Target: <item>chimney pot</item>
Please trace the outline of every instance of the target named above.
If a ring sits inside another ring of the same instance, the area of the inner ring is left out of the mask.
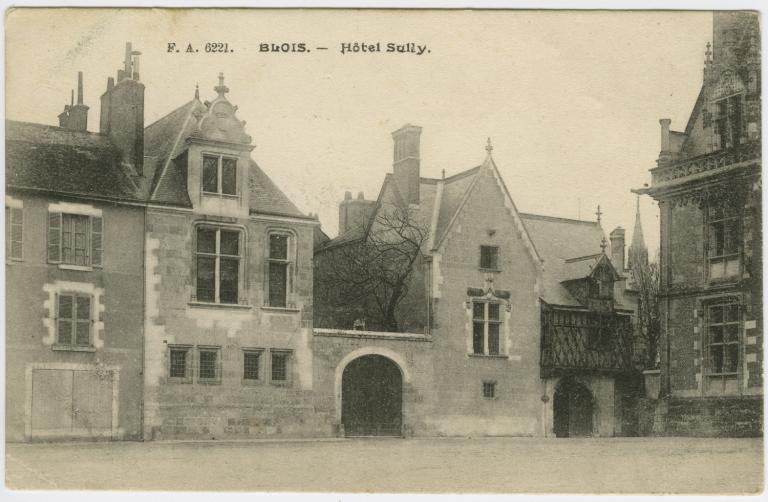
[[[361,191],[359,193],[358,191],[357,199],[360,200],[364,200],[364,193],[365,192]]]
[[[658,120],[661,126],[661,152],[670,152],[670,128],[671,120],[667,118]]]
[[[77,104],[82,106],[83,102],[83,72],[79,70],[78,75],[78,95]]]
[[[352,195],[351,191],[346,191],[344,196],[344,200],[350,200],[352,199]]]

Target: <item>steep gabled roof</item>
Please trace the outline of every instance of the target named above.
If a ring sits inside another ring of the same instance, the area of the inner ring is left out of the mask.
[[[435,237],[433,248],[441,242],[460,206],[480,170],[481,166],[477,166],[447,178],[443,182],[442,194],[439,211],[433,232]]]
[[[180,172],[185,167],[173,162],[180,153],[185,145],[185,140],[191,135],[195,128],[194,112],[206,107],[197,99],[193,99],[146,127],[144,131],[144,148],[146,157],[151,157],[155,163],[154,175],[150,187],[149,202],[192,207],[186,189],[185,172]],[[184,179],[183,185],[179,184]]]
[[[138,201],[141,197],[138,187],[121,165],[121,155],[105,135],[84,131],[74,131],[54,126],[6,120],[6,186],[14,188],[48,191],[79,196],[87,196],[129,201]]]
[[[249,207],[251,214],[277,215],[309,219],[314,219],[309,216],[303,214],[253,160],[251,166],[249,176]]]
[[[196,97],[145,128],[144,134],[145,156],[155,163],[154,174],[150,191],[150,202],[187,207],[191,207],[186,184],[187,174],[186,159],[180,156],[185,152],[188,138],[204,136],[199,129],[198,118],[210,113],[211,103],[203,103]],[[249,166],[248,187],[250,214],[275,215],[311,219],[300,211],[252,159]],[[243,141],[250,141],[249,137],[243,136]],[[225,101],[222,95],[216,101]]]

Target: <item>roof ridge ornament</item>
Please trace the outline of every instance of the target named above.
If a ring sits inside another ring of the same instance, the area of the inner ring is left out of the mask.
[[[197,82],[195,86],[195,91],[194,98],[197,100],[199,100],[199,85]]]
[[[490,157],[491,153],[493,150],[492,142],[490,137],[488,137],[487,140],[487,144],[485,148],[485,149]]]
[[[604,235],[601,240],[601,244],[600,245],[602,252],[603,256],[605,253],[605,252],[607,245],[607,241]]]
[[[214,89],[217,93],[219,97],[224,98],[224,95],[229,92],[229,88],[228,87],[224,85],[224,76],[223,72],[220,72],[218,76],[219,84],[218,86],[214,87]]]
[[[598,204],[596,213],[595,214],[597,217],[597,223],[601,223],[601,218],[604,213],[601,210],[601,208],[599,204]]]

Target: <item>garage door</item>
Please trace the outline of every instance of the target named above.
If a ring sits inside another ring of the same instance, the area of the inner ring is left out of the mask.
[[[77,438],[111,437],[113,426],[112,422],[113,410],[113,373],[109,371],[58,369],[34,369],[32,375],[31,437],[39,439],[60,437]]]

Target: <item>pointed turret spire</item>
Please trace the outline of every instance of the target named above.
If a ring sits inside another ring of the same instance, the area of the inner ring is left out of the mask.
[[[632,238],[632,239],[629,249],[629,265],[632,269],[634,261],[639,260],[647,264],[648,259],[648,251],[644,239],[640,214],[639,201],[639,194],[637,195],[636,210],[636,215]]]

